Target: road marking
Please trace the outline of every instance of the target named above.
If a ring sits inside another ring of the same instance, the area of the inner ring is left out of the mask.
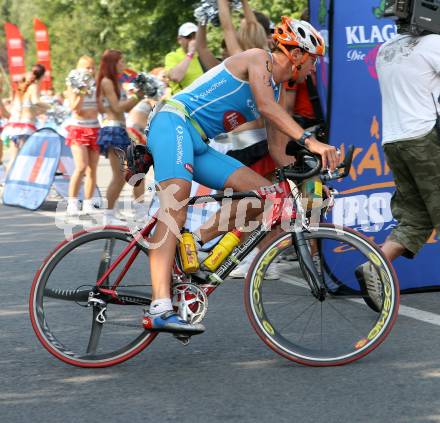
[[[403,305],[400,305],[399,311],[399,315],[407,317],[427,323],[435,325],[440,327],[440,315],[411,307]]]

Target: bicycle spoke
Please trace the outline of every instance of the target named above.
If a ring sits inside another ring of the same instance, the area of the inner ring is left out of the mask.
[[[283,272],[282,280],[286,283],[277,285],[262,283],[255,273],[255,269],[260,267],[274,253],[283,254],[286,243],[291,238],[290,234],[278,236],[263,252],[259,259],[250,270],[254,276],[247,281],[246,305],[252,322],[258,322],[257,333],[270,347],[283,356],[300,363],[323,366],[345,364],[362,357],[372,351],[384,340],[386,335],[383,328],[392,326],[396,317],[398,308],[398,283],[377,246],[352,230],[325,224],[315,231],[303,234],[303,238],[308,244],[310,253],[321,247],[321,267],[324,277],[318,284],[328,292],[322,292],[323,297],[317,298],[311,293],[309,284],[311,278],[299,256],[300,271],[292,271]],[[387,273],[393,292],[391,308],[392,312],[387,314],[378,327],[379,314],[369,308],[368,302],[363,300],[370,298],[360,289],[356,268],[369,260],[374,255],[383,262],[381,270]],[[315,269],[318,263],[314,260]]]
[[[361,336],[363,335],[364,331],[362,330],[351,322],[351,321],[347,319],[344,314],[337,309],[334,305],[329,302],[329,306],[338,314],[352,326],[359,333],[356,333],[356,335]]]
[[[288,306],[292,305],[298,302],[299,300],[300,299],[296,298],[293,300],[289,301],[286,303],[280,306],[279,305],[278,306],[279,302],[277,302],[274,304],[269,304],[266,302],[265,301],[266,305],[275,305],[277,306],[275,310],[281,310]],[[309,296],[305,296],[310,298],[310,294]],[[267,308],[266,306],[265,308]]]
[[[96,318],[97,318],[99,312],[96,307],[93,307],[93,311],[92,315],[93,319],[92,324],[91,331],[87,348],[86,353],[89,354],[95,354],[97,350],[103,327],[102,323],[97,322]]]
[[[134,244],[128,231],[117,229],[100,229],[99,231],[86,233],[61,246],[57,252],[50,257],[49,264],[39,277],[35,297],[34,327],[44,335],[43,345],[65,362],[83,367],[94,367],[109,366],[128,359],[142,350],[155,338],[156,334],[145,331],[141,323],[144,308],[151,303],[151,283],[148,257],[145,250],[140,250],[138,254],[133,255]],[[122,273],[116,268],[105,277],[113,263],[125,263]],[[95,283],[105,275],[103,288],[107,288],[107,292],[100,292]],[[116,291],[108,291],[117,276],[121,283]]]
[[[314,299],[314,301],[304,309],[291,320],[288,324],[284,326],[279,330],[280,332],[287,328],[289,326],[293,323],[300,317],[304,314],[315,304],[317,300]]]
[[[322,352],[323,348],[323,319],[324,321],[323,316],[323,302],[321,302],[321,347],[320,349]]]
[[[99,281],[99,280],[109,268],[111,263],[115,242],[114,238],[110,239],[105,241],[105,242],[103,251],[101,255],[100,262],[98,270],[97,279],[95,280]],[[107,289],[110,285],[109,282],[109,278],[107,277],[101,286]]]
[[[311,321],[311,319],[315,311],[315,309],[313,308],[309,318],[304,328],[300,339],[299,340],[300,343],[303,338],[305,333],[305,332],[309,325]]]

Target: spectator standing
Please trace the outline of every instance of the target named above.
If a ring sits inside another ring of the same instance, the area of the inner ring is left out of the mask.
[[[382,97],[383,135],[382,141],[388,164],[392,170],[396,188],[391,207],[398,224],[382,247],[388,258],[392,260],[401,255],[412,258],[424,244],[435,228],[440,231],[440,202],[438,191],[440,184],[440,135],[436,130],[436,103],[440,93],[440,35],[433,34],[422,36],[416,36],[406,33],[401,33],[395,38],[383,44],[378,52],[377,68]]]
[[[80,210],[80,204],[78,198],[81,182],[85,175],[85,179],[83,209],[83,213],[90,214],[94,212],[95,208],[92,198],[96,187],[97,169],[99,158],[99,148],[97,141],[99,130],[98,113],[96,97],[96,87],[92,84],[85,92],[74,91],[70,86],[68,90],[69,107],[72,112],[72,117],[66,126],[67,132],[66,145],[70,146],[75,166],[75,170],[71,177],[69,187],[69,196],[67,208],[67,215],[73,216],[79,214]],[[92,57],[86,56],[82,56],[77,63],[77,70],[90,74],[94,82],[95,72],[95,63]]]
[[[0,77],[0,137],[3,129],[3,124],[10,116],[10,115],[2,100],[3,86],[3,80],[1,74]],[[3,166],[3,143],[0,138],[0,166]]]
[[[44,65],[36,64],[19,85],[13,95],[10,113],[10,118],[2,133],[2,138],[5,139],[6,137],[12,141],[11,145],[12,153],[8,168],[9,169],[16,157],[19,151],[26,141],[36,130],[36,117],[46,111],[50,106],[40,101],[40,82],[45,73]]]
[[[440,183],[440,128],[436,128],[436,109],[440,92],[440,35],[434,34],[416,36],[409,33],[409,25],[405,22],[398,22],[398,36],[384,43],[379,50],[376,63],[382,98],[383,146],[387,162],[392,171],[396,189],[391,201],[391,212],[398,223],[381,247],[387,258],[393,260],[400,256],[411,258],[415,256],[435,229],[440,233],[440,199],[438,194]],[[359,280],[365,285],[371,301],[376,308],[382,307],[383,295],[380,289],[380,277],[372,265],[366,263],[358,268],[356,273]]]
[[[99,132],[98,143],[101,153],[109,158],[112,171],[112,179],[107,190],[107,208],[104,212],[104,224],[122,224],[115,216],[114,208],[125,183],[125,179],[124,174],[121,170],[121,165],[118,154],[118,149],[123,150],[127,148],[130,144],[130,140],[126,129],[126,125],[124,113],[128,113],[132,108],[142,100],[142,96],[136,91],[127,98],[118,79],[118,75],[124,71],[125,65],[121,51],[109,49],[104,52],[100,63],[100,67],[97,80],[97,98],[98,110],[102,113],[104,118],[101,124],[101,128]]]
[[[179,27],[177,41],[179,43],[180,47],[176,50],[167,54],[165,58],[165,67],[169,81],[170,88],[173,95],[180,91],[191,84],[196,79],[204,73],[202,66],[198,59],[198,55],[196,51],[196,40],[197,26],[189,21]]]

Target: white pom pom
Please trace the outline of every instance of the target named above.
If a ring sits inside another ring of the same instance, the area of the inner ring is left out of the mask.
[[[146,97],[157,100],[163,96],[165,92],[165,85],[160,79],[155,76],[144,72],[140,72],[134,80],[134,84]]]
[[[68,75],[66,79],[66,85],[71,88],[74,93],[81,94],[86,94],[91,92],[95,86],[95,82],[94,78],[92,74],[86,70],[80,69],[73,69]]]

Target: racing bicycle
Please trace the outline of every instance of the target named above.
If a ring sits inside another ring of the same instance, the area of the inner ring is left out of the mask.
[[[395,272],[378,246],[355,230],[331,224],[311,224],[298,187],[304,181],[317,176],[324,182],[348,176],[353,153],[352,147],[334,173],[323,171],[318,157],[305,150],[297,154],[295,164],[276,169],[277,184],[263,189],[273,193],[278,201],[273,201],[271,212],[230,254],[215,272],[205,272],[203,276],[184,273],[177,252],[172,274],[172,295],[174,308],[186,321],[199,322],[205,318],[208,308],[208,297],[225,281],[232,270],[259,244],[261,250],[252,263],[244,284],[244,305],[253,328],[266,345],[280,355],[297,363],[314,366],[331,366],[347,364],[366,356],[385,340],[397,317],[399,305],[399,285]],[[144,309],[149,307],[151,300],[148,235],[154,230],[157,220],[156,214],[138,232],[115,226],[99,227],[78,232],[58,245],[43,262],[33,280],[29,303],[32,326],[40,342],[53,355],[64,362],[75,366],[95,368],[115,365],[133,357],[151,344],[159,333],[144,330],[141,322]],[[376,272],[381,298],[379,307],[371,307],[370,295],[364,283],[356,277],[356,268],[370,262]],[[204,197],[192,197],[190,205],[232,199],[263,198],[262,190],[248,192],[220,193]],[[280,279],[274,281],[264,276],[275,264],[281,271]],[[176,339],[185,346],[191,338],[177,335]],[[287,229],[270,232],[284,225]],[[293,154],[289,144],[286,152]]]

